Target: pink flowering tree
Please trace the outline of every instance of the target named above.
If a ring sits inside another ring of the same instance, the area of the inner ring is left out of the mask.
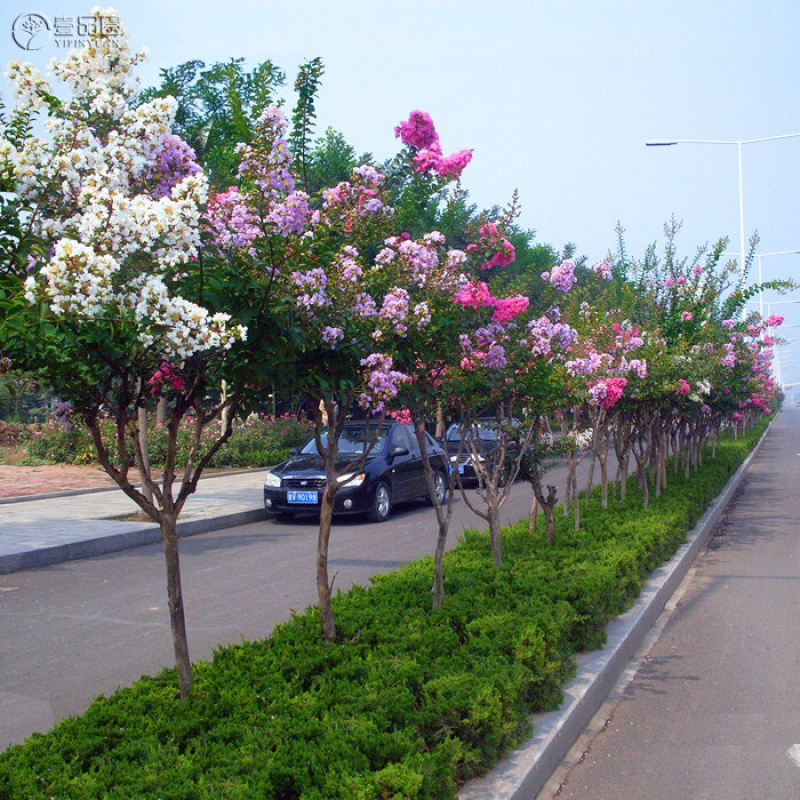
[[[585,304],[580,309],[576,325],[580,333],[580,345],[574,349],[566,365],[573,397],[582,410],[580,416],[586,420],[586,426],[591,433],[590,450],[592,458],[586,492],[587,505],[591,495],[595,462],[600,466],[601,508],[608,508],[608,461],[612,432],[619,424],[624,396],[632,394],[637,384],[648,376],[648,364],[643,352],[645,343],[641,329],[626,321],[616,322],[621,316],[619,311],[594,309]]]
[[[428,235],[420,242],[404,241],[399,244],[389,240],[382,256],[401,268],[410,297],[417,304],[425,307],[430,317],[430,324],[409,326],[395,343],[393,351],[402,370],[410,378],[401,390],[400,401],[409,409],[422,455],[431,501],[437,515],[438,531],[434,557],[434,577],[431,591],[434,607],[440,606],[444,598],[443,559],[451,515],[455,473],[451,472],[449,481],[431,465],[425,422],[442,410],[442,397],[451,390],[451,377],[460,369],[461,342],[473,332],[499,320],[508,322],[528,306],[527,298],[517,296],[498,298],[491,296],[479,277],[489,261],[495,266],[505,266],[513,260],[513,247],[501,234],[498,224],[486,223],[479,228],[476,241],[468,246],[465,251],[447,248],[443,235],[437,232]],[[444,441],[447,456],[458,462],[466,444],[462,438],[454,455],[450,453],[448,441]]]

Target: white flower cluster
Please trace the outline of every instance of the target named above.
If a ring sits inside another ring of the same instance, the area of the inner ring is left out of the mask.
[[[15,170],[18,196],[42,210],[34,219],[35,231],[55,244],[52,258],[38,274],[27,279],[24,293],[30,302],[45,301],[57,316],[124,318],[136,322],[138,341],[146,347],[155,346],[168,357],[183,357],[212,348],[229,348],[234,341],[246,339],[246,328],[229,325],[230,315],[210,314],[208,310],[170,293],[164,272],[197,256],[200,240],[200,212],[208,197],[208,182],[203,173],[187,174],[173,184],[161,182],[156,197],[147,180],[163,174],[162,161],[168,142],[175,144],[171,132],[177,102],[172,98],[160,98],[133,109],[131,100],[135,93],[132,71],[143,55],[131,53],[123,28],[118,35],[94,35],[89,46],[69,54],[62,62],[50,64],[52,73],[68,85],[74,95],[48,123],[48,138],[29,137],[19,153],[8,143],[0,140],[0,170]],[[33,66],[11,64],[10,73],[22,109],[42,106],[42,93],[55,94]],[[115,24],[116,11],[95,9],[91,14]]]
[[[171,296],[164,282],[158,276],[148,276],[142,282],[138,292],[130,294],[126,305],[134,305],[135,317],[144,326],[138,338],[146,347],[157,343],[169,354],[184,358],[201,351],[214,348],[228,349],[236,340],[246,340],[247,329],[243,326],[228,327],[230,315],[219,313],[212,315],[204,308],[177,296]]]
[[[40,271],[38,278],[28,277],[25,283],[25,295],[29,302],[37,302],[40,294],[48,301],[51,309],[57,315],[77,314],[92,317],[97,317],[114,297],[112,282],[113,274],[119,270],[119,265],[110,255],[98,256],[93,249],[79,242],[65,239],[57,242],[53,259]]]
[[[689,399],[695,402],[703,403],[703,398],[711,393],[711,383],[707,380],[700,380],[695,385],[696,391],[689,394]]]
[[[143,194],[131,196],[97,185],[84,189],[81,194],[82,212],[75,221],[80,239],[94,243],[99,252],[113,253],[120,261],[133,254],[150,254],[162,267],[173,266],[197,255],[197,249],[200,243],[200,206],[207,200],[208,184],[205,175],[197,174],[185,178],[173,188],[168,196],[155,200]]]
[[[19,157],[17,150],[13,144],[6,139],[0,137],[0,180],[7,181],[11,179],[15,176]]]
[[[591,446],[593,438],[593,428],[589,428],[582,431],[577,431],[573,433],[576,450],[582,450]]]

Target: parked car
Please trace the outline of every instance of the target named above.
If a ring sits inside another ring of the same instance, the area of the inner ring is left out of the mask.
[[[336,471],[344,470],[374,442],[362,466],[339,477],[340,485],[334,503],[334,514],[366,513],[375,521],[382,522],[388,518],[395,504],[418,498],[429,498],[420,450],[412,427],[399,423],[386,423],[378,427],[375,422],[353,422],[346,424],[339,442],[339,458]],[[282,519],[291,519],[296,513],[319,512],[326,481],[322,459],[318,453],[316,441],[312,438],[299,451],[267,473],[264,488],[264,503],[267,510]],[[435,469],[434,484],[441,501],[445,498],[448,485],[448,467],[443,448],[426,433],[432,463]]]
[[[487,460],[491,462],[500,442],[501,435],[496,418],[479,418],[467,433],[467,440],[463,445],[459,458],[458,451],[462,444],[461,439],[461,431],[457,423],[451,424],[447,430],[445,436],[447,450],[450,454],[450,460],[461,477],[462,482],[467,483],[478,482],[475,466],[475,460],[482,461]],[[506,458],[513,457],[516,453],[514,446],[507,443],[506,450]],[[518,419],[511,419],[511,425],[519,425]],[[474,443],[476,452],[473,454],[470,442]]]

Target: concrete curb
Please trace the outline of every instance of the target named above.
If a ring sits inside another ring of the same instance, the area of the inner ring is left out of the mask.
[[[744,479],[751,463],[769,432],[770,424],[767,430],[725,487],[687,536],[687,541],[670,561],[655,571],[645,585],[634,607],[607,626],[607,643],[602,649],[580,658],[577,674],[564,688],[564,701],[558,710],[533,716],[534,735],[503,760],[487,775],[466,784],[458,794],[458,800],[534,800],[607,697],[698,555],[707,544],[720,518]]]
[[[60,545],[6,555],[0,555],[0,575],[51,565],[57,563],[107,554],[141,546],[161,542],[161,532],[154,522],[145,527],[120,533],[111,534]],[[236,526],[264,520],[269,517],[265,509],[257,509],[178,523],[177,532],[180,538],[201,534],[228,527]]]
[[[4,498],[0,498],[0,505],[30,502],[39,500],[63,498],[107,492],[120,492],[119,486],[114,486],[79,489],[74,489],[42,494],[23,495]],[[203,481],[216,478],[233,476],[248,473],[266,471],[272,468],[270,465],[266,467],[242,469],[229,472],[224,472],[202,475],[199,480]],[[136,488],[140,488],[137,483]]]

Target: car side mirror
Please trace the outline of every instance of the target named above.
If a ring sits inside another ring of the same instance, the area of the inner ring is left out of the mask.
[[[298,448],[290,448],[289,452],[289,456],[291,457],[296,456],[300,453],[299,452]]]
[[[391,452],[392,457],[408,456],[410,452],[408,448],[404,446],[399,445],[395,446]]]

